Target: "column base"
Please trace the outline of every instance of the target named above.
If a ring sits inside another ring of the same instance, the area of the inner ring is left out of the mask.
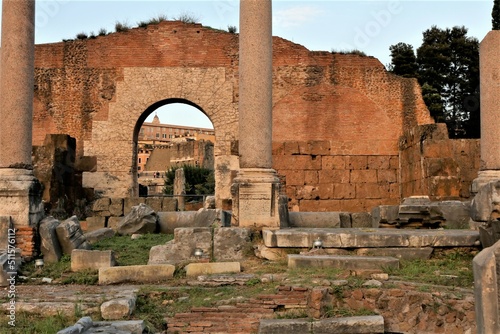
[[[475,195],[479,192],[480,188],[492,181],[499,181],[500,179],[500,170],[483,170],[478,172],[478,176],[477,178],[473,180],[471,187],[471,193]]]
[[[42,187],[40,183],[34,176],[32,170],[5,168],[0,168],[0,216],[10,216],[13,224],[14,228],[25,227],[35,227],[39,221],[43,218],[44,210],[42,200]],[[5,232],[0,230],[0,234]]]
[[[234,180],[231,190],[233,200],[232,215],[232,225],[247,228],[251,228],[259,230],[263,228],[274,228],[278,229],[282,227],[286,224],[280,217],[279,207],[280,207],[279,195],[280,187],[280,182],[275,170],[271,169],[251,168],[240,169],[237,176]]]

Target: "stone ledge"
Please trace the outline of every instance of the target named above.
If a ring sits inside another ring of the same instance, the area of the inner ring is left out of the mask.
[[[288,256],[288,267],[292,268],[328,267],[352,270],[380,270],[384,267],[399,268],[399,259],[392,257],[383,257],[361,256],[345,256],[323,255],[296,255],[292,254]]]
[[[228,273],[238,273],[242,270],[239,262],[215,262],[213,263],[192,263],[188,264],[185,268],[186,272],[186,276],[191,277],[201,275],[219,274]]]
[[[164,265],[145,265],[123,266],[104,268],[99,268],[99,284],[103,285],[128,282],[149,283],[153,283],[167,280],[172,278],[175,270],[175,266],[166,264]]]
[[[97,270],[101,268],[113,267],[115,264],[114,252],[111,250],[106,250],[102,251],[96,250],[92,250],[74,249],[71,254],[71,271],[75,272],[89,269],[92,270]]]
[[[316,321],[312,321],[308,319],[261,319],[258,334],[292,333],[312,333],[347,334],[384,334],[384,320],[382,316],[377,315],[375,316],[365,316],[338,318],[333,318]]]
[[[413,230],[366,228],[295,228],[291,229],[272,230],[266,229],[262,230],[265,247],[312,248],[313,242],[319,238],[323,243],[323,248],[361,248],[384,247],[475,247],[479,246],[479,232],[470,230]]]

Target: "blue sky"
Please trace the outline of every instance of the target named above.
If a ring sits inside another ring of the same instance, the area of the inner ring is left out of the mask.
[[[302,45],[311,50],[336,51],[358,49],[379,59],[384,65],[390,63],[389,46],[401,42],[412,44],[416,48],[420,45],[423,31],[434,25],[443,28],[463,25],[469,29],[469,35],[482,40],[491,27],[491,12],[494,0],[456,1],[347,1],[325,0],[321,1],[273,0],[273,34]],[[36,43],[49,43],[74,38],[79,32],[96,33],[102,28],[112,32],[117,21],[126,22],[131,26],[159,15],[166,15],[169,20],[185,13],[200,20],[201,24],[225,30],[229,26],[238,26],[239,0],[171,1],[167,0],[143,1],[112,0],[108,1],[82,0],[37,0],[36,23]],[[160,120],[165,121],[163,116],[159,112]]]

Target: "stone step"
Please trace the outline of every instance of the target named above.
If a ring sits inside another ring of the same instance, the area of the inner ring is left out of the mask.
[[[384,321],[383,317],[379,315],[373,316],[364,316],[337,318],[331,318],[312,321],[308,319],[261,319],[258,334],[264,334],[291,333],[319,333],[342,334],[384,334]]]
[[[323,248],[364,248],[387,247],[410,247],[414,248],[431,247],[476,247],[480,245],[479,236],[479,232],[471,230],[455,230],[451,229],[441,230],[419,230],[397,229],[359,228],[289,228],[291,229],[270,230],[266,229],[262,230],[264,243],[266,247],[312,248],[315,240],[321,240]]]
[[[376,270],[380,270],[384,268],[399,268],[399,259],[392,257],[355,256],[320,255],[304,255],[290,254],[288,257],[288,268],[309,268],[314,267],[327,268],[325,267],[347,270],[365,270],[369,271]]]

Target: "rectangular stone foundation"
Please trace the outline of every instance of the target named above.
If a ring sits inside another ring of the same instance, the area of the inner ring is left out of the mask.
[[[241,170],[232,187],[233,205],[233,214],[232,225],[245,228],[261,229],[265,227],[279,229],[281,225],[279,210],[279,191],[280,187],[279,180],[273,170],[261,169],[263,170],[256,169],[254,170]]]

